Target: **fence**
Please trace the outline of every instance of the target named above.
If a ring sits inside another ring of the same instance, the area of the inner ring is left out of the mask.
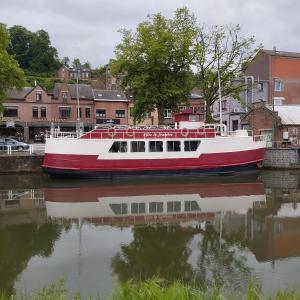
[[[27,155],[40,154],[44,154],[45,148],[45,144],[30,144],[28,148],[29,149],[25,149],[20,147],[19,148],[15,146],[11,145],[1,145],[0,151],[0,155]]]

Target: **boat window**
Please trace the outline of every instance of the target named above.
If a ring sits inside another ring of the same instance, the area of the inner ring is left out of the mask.
[[[191,140],[189,141],[184,141],[184,151],[197,151],[198,147],[200,143],[200,140]]]
[[[131,206],[131,213],[134,214],[141,214],[145,213],[145,203],[132,203]]]
[[[115,141],[112,145],[109,151],[110,152],[114,153],[119,152],[127,152],[127,142],[125,142]]]
[[[150,202],[149,205],[149,212],[152,213],[158,213],[163,212],[163,202]]]
[[[149,152],[163,152],[163,142],[161,141],[150,141],[149,144]]]
[[[131,152],[145,152],[145,142],[143,141],[132,141],[131,144]]]
[[[170,152],[174,152],[181,151],[180,142],[181,141],[167,141],[167,151]]]
[[[167,202],[167,212],[179,212],[181,209],[181,202],[179,201],[170,201],[172,202]]]
[[[119,215],[127,214],[127,209],[128,211],[127,204],[128,203],[123,203],[119,204],[111,204],[109,205],[110,207],[114,213],[114,214]]]
[[[200,208],[197,202],[198,201],[185,201],[184,206],[185,204],[185,211],[200,211]]]

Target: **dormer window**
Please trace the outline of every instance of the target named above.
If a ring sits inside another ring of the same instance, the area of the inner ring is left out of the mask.
[[[64,103],[66,103],[68,98],[68,92],[62,92],[62,99]]]
[[[36,101],[41,101],[42,99],[42,91],[37,91],[36,94]]]

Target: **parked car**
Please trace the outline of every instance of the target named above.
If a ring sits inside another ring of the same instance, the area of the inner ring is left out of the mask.
[[[29,144],[24,143],[13,139],[11,138],[1,138],[0,141],[0,150],[2,150],[6,151],[8,149],[8,145],[9,147],[10,145],[12,150],[16,150],[20,151],[29,149]]]

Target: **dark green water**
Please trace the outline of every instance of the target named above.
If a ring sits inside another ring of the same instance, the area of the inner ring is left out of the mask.
[[[116,284],[132,278],[145,279],[155,275],[172,281],[178,279],[198,285],[214,282],[225,285],[232,291],[243,291],[251,278],[262,284],[263,292],[270,295],[279,289],[300,287],[300,203],[299,172],[264,171],[250,175],[198,178],[189,177],[141,178],[102,180],[71,180],[55,179],[42,175],[0,176],[0,289],[8,293],[32,292],[60,278],[65,278],[66,287],[75,292],[80,290],[83,295],[109,295]]]

